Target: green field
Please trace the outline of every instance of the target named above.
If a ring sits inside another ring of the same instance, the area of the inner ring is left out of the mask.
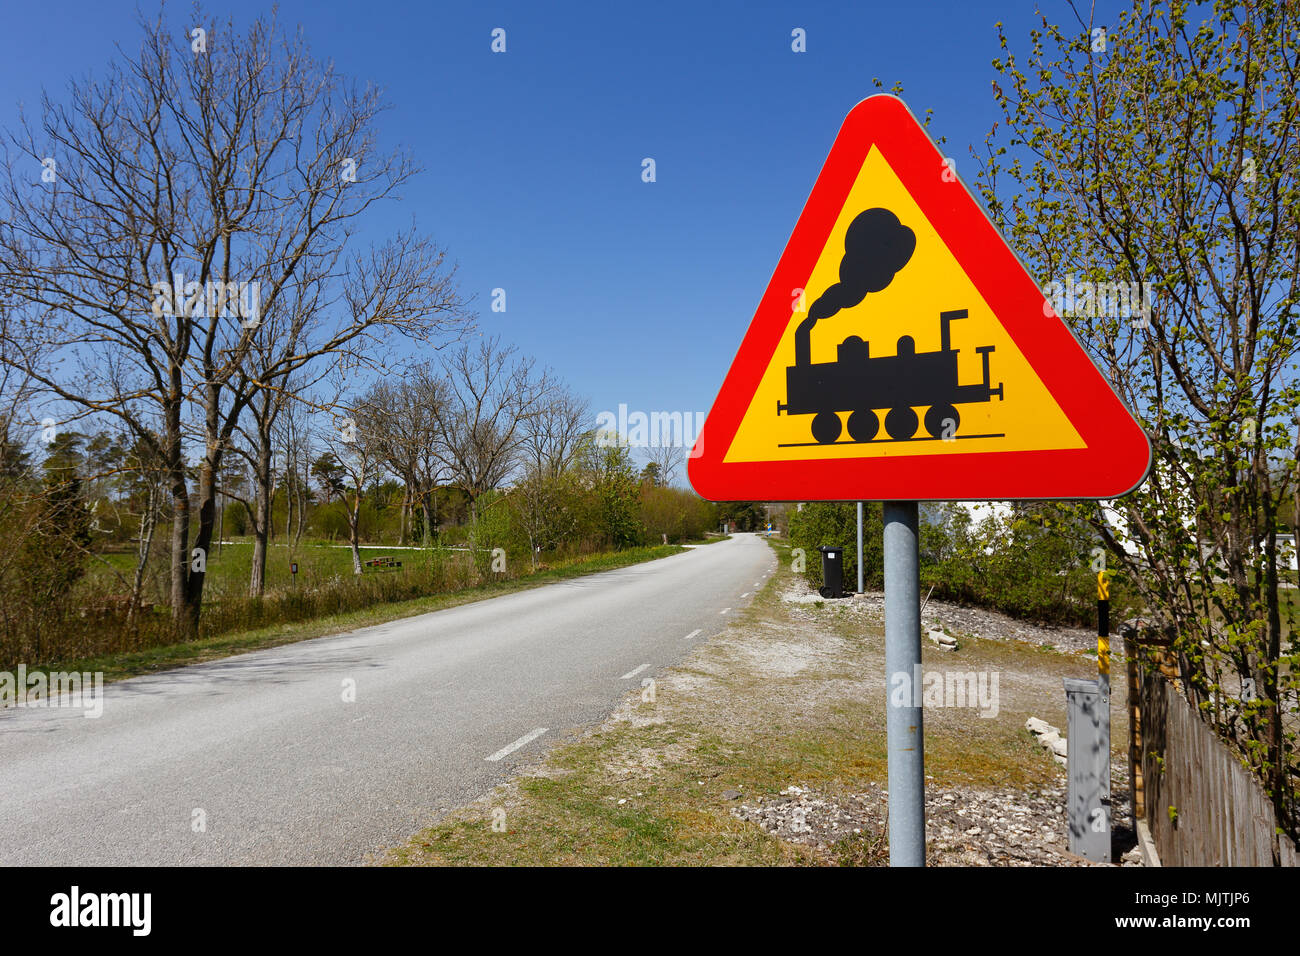
[[[63,670],[102,671],[110,681],[298,641],[311,639],[481,600],[550,583],[666,557],[684,551],[680,545],[658,545],[585,556],[530,571],[526,565],[516,577],[504,577],[402,600],[381,601],[333,613],[323,613],[307,619],[271,621],[262,626],[231,629],[190,641],[96,653],[67,655],[56,662]],[[337,588],[355,587],[349,550],[316,545],[299,549],[299,555],[311,555],[319,559],[312,572],[322,580],[338,576]],[[210,570],[222,575],[233,596],[242,594],[251,558],[251,546],[226,546],[220,562],[209,563]],[[362,550],[374,557],[386,553],[415,555],[428,562],[430,552],[405,552],[376,547]],[[399,575],[403,572],[370,572],[377,576]],[[282,578],[290,578],[285,558]],[[300,578],[306,566],[300,561]]]
[[[335,579],[354,576],[349,546],[317,541],[304,541],[296,548],[275,544],[269,545],[265,571],[267,591],[317,586]],[[251,570],[253,541],[235,539],[213,547],[206,564],[205,597],[214,601],[226,596],[246,596]],[[129,591],[136,560],[135,553],[121,552],[97,556],[81,585],[85,594]],[[363,545],[359,548],[363,562],[380,557],[390,557],[403,563],[402,570],[387,571],[365,568],[363,574],[396,574],[421,565],[428,566],[434,558],[468,557],[467,550],[446,548],[408,549],[391,546]],[[168,567],[166,553],[156,546],[146,587],[146,601],[160,603],[166,600]],[[299,565],[296,580],[290,569],[294,561]],[[516,571],[525,574],[529,568],[523,567]]]

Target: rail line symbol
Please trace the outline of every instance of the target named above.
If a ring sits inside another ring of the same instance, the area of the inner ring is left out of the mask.
[[[814,324],[862,301],[868,293],[882,291],[910,259],[915,248],[915,234],[889,210],[877,207],[857,215],[846,232],[845,253],[839,268],[840,281],[829,287],[810,307],[809,314],[795,331],[795,365],[787,367],[787,402],[777,401],[777,414],[814,415],[811,430],[816,444],[836,443],[843,429],[839,413],[849,413],[847,428],[852,443],[994,437],[1002,435],[957,435],[961,420],[957,405],[1003,400],[1003,385],[991,386],[990,356],[996,349],[990,344],[974,349],[982,357],[983,381],[965,385],[958,383],[958,350],[951,345],[951,322],[968,317],[966,308],[939,313],[941,347],[938,351],[917,353],[912,335],[899,337],[894,355],[871,358],[869,342],[853,334],[838,345],[836,362],[811,363],[810,335]],[[924,406],[925,436],[916,436],[921,421],[915,408]],[[886,409],[884,428],[889,438],[878,437],[881,424],[876,411]]]

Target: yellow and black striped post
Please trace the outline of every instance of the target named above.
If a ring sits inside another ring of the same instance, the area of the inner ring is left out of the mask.
[[[1098,612],[1098,631],[1097,652],[1099,677],[1103,698],[1109,698],[1110,666],[1109,617],[1109,572],[1104,570],[1097,574]]]

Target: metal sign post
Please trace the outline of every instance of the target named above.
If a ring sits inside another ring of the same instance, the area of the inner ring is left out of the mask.
[[[921,647],[919,589],[918,505],[916,501],[896,502],[883,502],[886,671],[889,840],[891,866],[925,866],[924,768],[921,693]]]
[[[862,594],[864,590],[863,547],[863,513],[864,505],[863,501],[857,501],[857,593]]]

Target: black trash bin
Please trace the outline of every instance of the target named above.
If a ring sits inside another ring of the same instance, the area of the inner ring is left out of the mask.
[[[838,546],[827,546],[823,545],[819,549],[822,555],[822,565],[824,585],[820,589],[820,594],[826,598],[844,598],[842,587],[843,548]]]

